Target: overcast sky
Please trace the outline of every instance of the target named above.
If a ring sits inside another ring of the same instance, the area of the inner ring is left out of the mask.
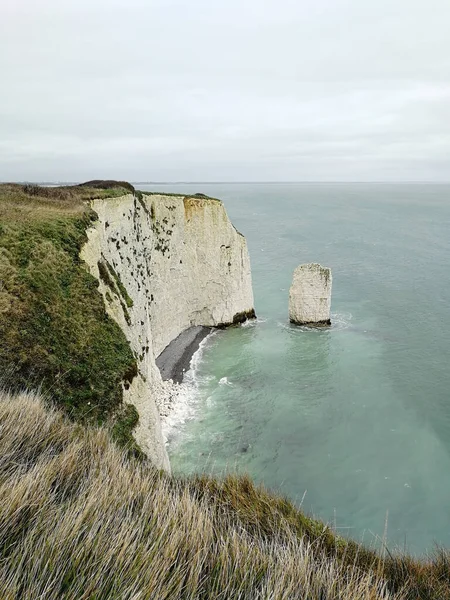
[[[133,181],[402,180],[450,181],[450,0],[0,0],[0,180],[77,181],[93,178],[113,178]]]

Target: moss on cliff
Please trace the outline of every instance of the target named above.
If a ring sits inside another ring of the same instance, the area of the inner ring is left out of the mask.
[[[116,323],[106,314],[102,297],[99,293],[97,280],[89,274],[79,257],[80,248],[86,240],[86,229],[97,216],[85,201],[97,197],[114,197],[129,193],[129,188],[120,184],[95,182],[91,185],[56,188],[42,188],[38,186],[0,185],[0,371],[7,376],[7,385],[15,389],[39,385],[75,419],[104,422],[120,407],[122,396],[121,381],[132,379],[136,373],[136,362],[124,334]]]
[[[131,318],[128,309],[132,307],[133,303],[115,270],[112,266],[106,259],[103,259],[97,263],[100,278],[109,289],[105,295],[108,302],[113,301],[109,290],[110,290],[117,296],[121,305],[124,317],[128,325],[131,325]]]

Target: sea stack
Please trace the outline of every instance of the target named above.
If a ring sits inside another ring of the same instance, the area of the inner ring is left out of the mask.
[[[325,326],[331,324],[330,315],[331,301],[332,281],[331,268],[324,267],[317,263],[300,264],[294,271],[292,283],[289,294],[289,314],[290,322],[295,324],[302,325]]]

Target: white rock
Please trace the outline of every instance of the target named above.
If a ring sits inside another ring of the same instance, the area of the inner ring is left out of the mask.
[[[316,263],[301,264],[295,269],[292,283],[289,294],[289,317],[291,322],[302,325],[310,324],[323,325],[330,325],[330,319],[332,280],[331,270]]]
[[[129,389],[124,391],[124,400],[135,405],[140,415],[139,424],[135,432],[135,438],[159,468],[170,469],[161,431],[160,414],[166,413],[174,395],[174,383],[163,382],[154,360],[169,343],[187,328],[195,325],[214,326],[230,323],[253,313],[253,297],[249,256],[245,239],[232,225],[221,202],[210,198],[177,196],[146,195],[140,200],[130,194],[122,197],[95,200],[90,204],[99,218],[88,231],[88,241],[82,249],[81,258],[88,264],[90,271],[99,281],[99,291],[103,294],[107,312],[122,328],[138,361],[138,376]],[[126,291],[126,295],[112,289],[100,276],[98,263],[111,266]]]

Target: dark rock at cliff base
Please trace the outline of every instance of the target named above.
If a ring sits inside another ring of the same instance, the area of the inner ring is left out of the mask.
[[[221,329],[227,328],[234,325],[239,325],[247,321],[247,320],[256,319],[256,314],[254,309],[250,309],[250,310],[237,313],[233,317],[232,321],[228,322],[221,323],[215,326],[216,328]]]
[[[306,327],[313,327],[317,328],[324,327],[328,327],[331,325],[331,321],[329,318],[328,320],[324,320],[315,322],[300,322],[292,320],[290,320],[290,323],[294,325],[298,325]]]

